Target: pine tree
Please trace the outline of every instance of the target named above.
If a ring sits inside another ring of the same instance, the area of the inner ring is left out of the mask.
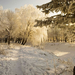
[[[51,2],[44,4],[40,6],[37,5],[37,8],[42,9],[42,11],[46,14],[47,14],[54,11],[57,12],[61,11],[61,14],[50,17],[46,18],[46,20],[44,21],[41,20],[36,22],[40,22],[37,24],[41,25],[44,24],[42,25],[48,25],[53,23],[58,24],[63,24],[61,23],[65,24],[74,23],[75,21],[75,1],[73,0],[52,0]],[[62,15],[63,14],[65,15]],[[41,24],[41,23],[42,23],[42,24]]]
[[[37,5],[37,8],[41,9],[43,13],[44,11],[45,14],[49,14],[50,12],[54,12],[55,10],[56,13],[60,11],[61,13],[62,14],[51,16],[53,17],[47,17],[44,21],[40,20],[36,20],[37,24],[37,26],[43,26],[43,25],[47,26],[51,24],[52,24],[53,27],[58,26],[58,28],[61,28],[62,30],[67,29],[63,32],[66,33],[63,35],[67,34],[69,35],[64,36],[64,37],[68,36],[68,40],[70,36],[71,41],[73,36],[74,37],[75,36],[75,0],[52,0],[48,3],[44,4],[40,6]],[[74,39],[73,37],[73,41]]]

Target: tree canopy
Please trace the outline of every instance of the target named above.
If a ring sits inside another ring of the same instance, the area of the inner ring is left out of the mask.
[[[63,23],[63,24],[75,23],[75,1],[74,0],[52,0],[52,1],[50,1],[49,3],[44,4],[40,6],[37,5],[37,8],[42,9],[43,12],[46,14],[49,14],[50,12],[54,12],[55,11],[55,12],[58,12],[61,11],[61,14],[58,15],[55,15],[51,17],[48,17],[45,19],[45,21],[42,21],[42,20],[37,20],[37,23],[41,26],[43,24],[43,25],[48,25],[54,23],[54,24],[62,24]],[[41,23],[43,23],[41,24]],[[38,22],[39,22],[39,23]]]

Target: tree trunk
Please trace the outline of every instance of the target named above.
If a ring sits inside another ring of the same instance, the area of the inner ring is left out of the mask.
[[[75,75],[75,67],[74,65],[73,71],[73,75]]]
[[[27,41],[27,37],[25,40],[25,45]]]
[[[8,45],[10,45],[10,34],[8,37]]]
[[[22,45],[24,45],[24,38],[22,41]]]
[[[8,45],[10,45],[10,32],[8,30],[8,35],[7,42],[8,40]]]
[[[5,43],[7,43],[7,38],[5,38]]]
[[[65,37],[65,42],[67,42],[67,37]]]
[[[25,45],[27,41],[27,37],[26,39],[23,39],[22,44],[23,45]]]
[[[6,30],[8,33],[8,35],[7,40],[9,46],[10,44],[10,32],[7,28]]]

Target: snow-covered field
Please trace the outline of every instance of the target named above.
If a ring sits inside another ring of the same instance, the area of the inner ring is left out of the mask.
[[[33,47],[27,45],[27,46],[20,45],[16,44],[12,44],[9,46],[5,44],[0,44],[0,49],[2,49],[6,52],[3,52],[7,54],[1,55],[0,56],[0,75],[73,75],[73,69],[74,65],[72,61],[71,61],[72,59],[67,60],[67,58],[71,57],[70,58],[72,57],[72,54],[74,59],[74,55],[73,55],[75,51],[74,52],[75,46],[75,44],[70,44],[72,45],[65,43],[67,44],[61,43],[62,44],[58,43],[48,43],[41,49],[40,49]],[[63,59],[67,56],[66,60]],[[73,49],[72,53],[70,50],[72,50]]]
[[[72,44],[66,43],[46,43],[43,48],[43,50],[44,50],[50,53],[51,52],[55,53],[54,54],[62,59],[68,60],[73,62],[74,66],[75,64],[75,43],[70,43]]]

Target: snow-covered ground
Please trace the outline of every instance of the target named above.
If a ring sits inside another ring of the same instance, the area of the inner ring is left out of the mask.
[[[0,55],[0,75],[73,75],[73,66],[74,66],[72,61],[70,60],[64,60],[60,58],[61,57],[65,57],[65,55],[69,53],[71,48],[74,48],[75,50],[75,45],[73,45],[65,44],[66,46],[70,46],[65,49],[64,44],[63,44],[55,43],[56,44],[52,43],[47,43],[43,49],[43,50],[29,46],[25,46],[14,44],[12,44],[9,46],[5,44],[0,44],[0,49],[3,49],[5,51],[6,55]],[[67,50],[69,49],[69,51],[65,51]],[[52,53],[53,51],[54,53],[54,54]],[[56,57],[59,56],[60,56],[60,57]],[[64,51],[61,51],[62,50]],[[46,52],[47,51],[49,52]]]
[[[61,58],[62,59],[68,60],[73,62],[74,66],[75,64],[75,43],[70,43],[72,44],[66,43],[46,43],[43,48],[43,50],[49,52],[49,53],[52,52],[57,56]]]

